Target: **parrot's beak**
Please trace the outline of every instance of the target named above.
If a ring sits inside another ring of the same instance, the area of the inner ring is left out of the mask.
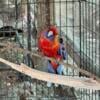
[[[51,31],[49,31],[47,36],[49,36],[47,37],[53,36],[53,32]]]

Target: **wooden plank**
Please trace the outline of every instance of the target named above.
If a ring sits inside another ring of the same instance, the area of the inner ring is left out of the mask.
[[[0,62],[1,62],[8,65],[9,66],[13,69],[26,75],[31,76],[29,77],[37,79],[39,80],[46,81],[59,84],[68,86],[78,88],[83,88],[87,89],[100,90],[100,83],[95,80],[94,80],[91,78],[86,78],[72,77],[64,76],[53,74],[48,73],[36,70],[29,67],[23,64],[19,65],[15,64],[1,58],[0,57]]]
[[[31,55],[31,56],[40,58],[41,59],[45,59],[49,60],[53,58],[44,57],[46,56],[42,55],[40,55],[42,54],[34,50],[34,53],[30,51],[26,50],[28,49],[23,49],[18,47],[14,44],[9,42],[10,43],[6,44],[6,47],[8,48],[4,48],[8,50],[9,49],[17,50],[21,52],[24,52]],[[90,78],[92,78],[100,82],[100,78],[90,72],[87,71],[74,65],[68,64],[69,63],[65,63],[61,61],[58,63],[65,65],[63,66],[68,67],[78,71],[83,74]]]

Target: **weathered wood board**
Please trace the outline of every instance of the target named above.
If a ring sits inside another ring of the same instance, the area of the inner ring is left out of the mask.
[[[48,73],[36,70],[29,67],[23,64],[19,65],[15,64],[1,58],[0,57],[0,62],[1,62],[8,65],[9,66],[13,69],[26,75],[31,76],[29,77],[44,81],[55,83],[68,86],[71,87],[80,88],[91,89],[96,90],[100,90],[100,83],[98,81],[94,80],[91,78],[84,78],[74,77],[64,76],[53,74]]]

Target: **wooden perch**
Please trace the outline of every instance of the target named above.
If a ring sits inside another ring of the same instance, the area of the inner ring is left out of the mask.
[[[27,50],[28,49],[23,49],[19,47],[18,47],[14,44],[9,42],[9,43],[4,46],[8,47],[4,49],[12,49],[17,51],[18,50],[19,51],[27,53],[25,54],[30,54],[31,56],[40,58],[41,59],[45,59],[50,60],[51,58],[46,57],[40,54],[39,52],[35,51],[35,53],[32,52]],[[60,64],[62,64],[66,67],[68,67],[78,71],[83,74],[90,78],[92,78],[98,81],[99,82],[100,82],[100,78],[93,74],[85,70],[74,65],[68,64],[69,63],[65,63],[61,61],[60,60]]]
[[[0,57],[0,62],[1,62],[9,66],[13,69],[26,75],[31,76],[29,77],[37,79],[39,80],[46,81],[59,84],[64,85],[70,86],[71,87],[80,88],[91,89],[96,90],[100,90],[100,83],[95,80],[94,80],[90,78],[84,78],[74,77],[64,76],[53,74],[48,73],[36,70],[29,67],[23,64],[19,65],[15,64],[1,58]]]

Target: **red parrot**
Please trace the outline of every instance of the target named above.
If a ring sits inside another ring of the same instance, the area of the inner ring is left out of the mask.
[[[39,50],[46,56],[49,57],[54,57],[54,58],[58,57],[58,54],[57,54],[60,44],[59,45],[58,35],[58,31],[56,27],[54,26],[49,27],[47,30],[46,30],[40,33],[40,37],[38,41]]]

